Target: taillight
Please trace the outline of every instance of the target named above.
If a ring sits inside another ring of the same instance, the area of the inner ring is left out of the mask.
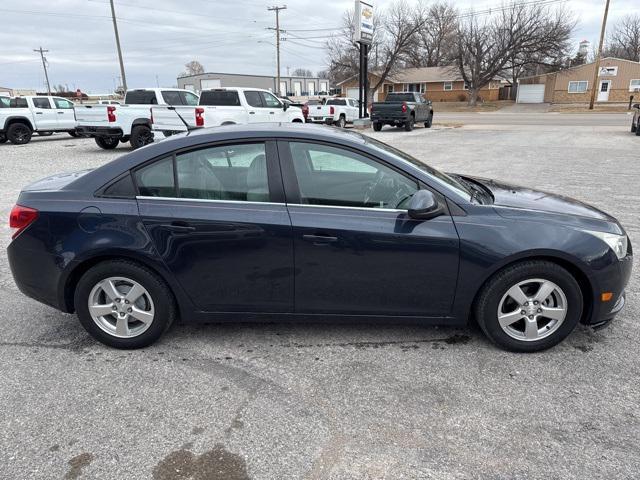
[[[405,113],[407,112],[407,105],[408,104],[404,103],[402,105],[402,112]]]
[[[200,127],[204,126],[204,108],[199,107],[195,109],[195,116],[196,126]]]
[[[19,234],[38,218],[38,212],[37,210],[19,205],[15,205],[11,211],[10,216],[10,228],[15,230],[12,236],[12,239],[16,238]]]
[[[116,108],[113,106],[108,106],[107,108],[107,112],[108,122],[111,123],[116,122],[116,117],[115,112]]]
[[[334,106],[330,106],[330,115],[334,115],[335,114],[335,110]]]

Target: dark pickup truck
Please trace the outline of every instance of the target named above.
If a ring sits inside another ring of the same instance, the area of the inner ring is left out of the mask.
[[[383,125],[392,125],[398,127],[403,127],[407,131],[412,131],[416,123],[424,123],[425,128],[431,128],[433,117],[433,110],[431,102],[424,99],[420,93],[414,92],[407,92],[403,93],[388,93],[385,102],[373,102],[371,109],[371,119],[374,131],[380,131]]]
[[[631,130],[632,133],[634,133],[638,136],[640,136],[640,104],[635,104],[633,107],[635,111],[632,121]]]

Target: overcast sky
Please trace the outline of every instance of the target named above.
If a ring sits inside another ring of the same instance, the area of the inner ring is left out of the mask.
[[[275,48],[274,32],[266,29],[275,25],[275,14],[265,9],[270,4],[260,0],[115,0],[127,77],[129,87],[173,86],[185,63],[193,59],[200,61],[207,71],[275,75]],[[39,55],[32,50],[41,46],[47,50],[51,85],[66,84],[71,89],[81,88],[85,92],[99,93],[112,91],[119,74],[109,0],[1,0],[0,5],[0,87],[44,89],[44,76]],[[317,71],[325,68],[326,57],[322,46],[332,29],[340,26],[343,13],[354,5],[352,0],[282,0],[289,8],[281,13],[281,27],[289,30],[289,37],[282,45],[282,74],[299,67]],[[605,0],[567,0],[564,4],[576,14],[579,22],[575,37],[576,44],[583,39],[597,41]],[[638,10],[638,0],[611,0],[610,25],[623,15]],[[501,0],[453,1],[464,12],[472,7],[477,11],[502,4]],[[374,5],[381,8],[394,0],[374,0]],[[293,36],[305,38],[293,40]]]

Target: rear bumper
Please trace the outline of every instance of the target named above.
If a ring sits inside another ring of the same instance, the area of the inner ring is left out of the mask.
[[[377,114],[373,113],[371,116],[371,121],[374,122],[386,124],[403,124],[408,120],[408,116],[405,114],[401,114],[387,113]]]
[[[10,268],[15,282],[20,291],[28,297],[62,311],[68,312],[64,299],[64,290],[60,288],[65,261],[63,257],[36,250],[20,247],[15,240],[7,247],[7,252]]]
[[[333,123],[335,118],[331,117],[317,116],[313,116],[309,115],[307,118],[307,122],[310,123],[324,123],[329,125]]]
[[[79,134],[88,136],[93,137],[115,137],[119,138],[123,136],[123,132],[121,128],[117,127],[103,127],[83,126],[79,126],[75,129]]]

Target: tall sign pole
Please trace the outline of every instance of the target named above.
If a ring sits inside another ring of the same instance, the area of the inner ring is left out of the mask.
[[[110,0],[110,4],[115,35],[117,49],[119,61],[122,83],[122,87],[126,93],[127,88],[127,84],[121,48],[117,23],[114,4],[114,0]]]
[[[51,96],[51,91],[47,68],[46,63],[47,62],[45,57],[44,54],[45,53],[49,52],[49,50],[45,50],[41,47],[38,49],[34,49],[34,52],[36,52],[40,53],[44,70],[47,87],[48,95]]]
[[[280,76],[281,69],[280,64],[280,37],[279,14],[280,10],[284,10],[287,9],[286,5],[282,6],[275,6],[267,8],[268,11],[275,11],[276,19],[276,29],[275,27],[276,35],[276,55],[277,71],[276,88],[276,92],[280,95],[282,95],[280,81],[281,77]],[[284,94],[286,95],[286,91]]]
[[[372,42],[374,33],[373,26],[373,5],[362,0],[355,0],[355,13],[354,17],[355,23],[355,36],[354,41],[359,44],[360,57],[359,60],[360,65],[359,70],[359,118],[363,118],[368,116],[368,110],[367,106],[368,100],[368,49]]]
[[[593,111],[596,95],[597,90],[599,90],[598,80],[600,71],[600,63],[603,47],[607,20],[610,0],[606,0],[604,15],[601,29],[599,45],[595,61],[595,68],[593,80],[589,109]]]

